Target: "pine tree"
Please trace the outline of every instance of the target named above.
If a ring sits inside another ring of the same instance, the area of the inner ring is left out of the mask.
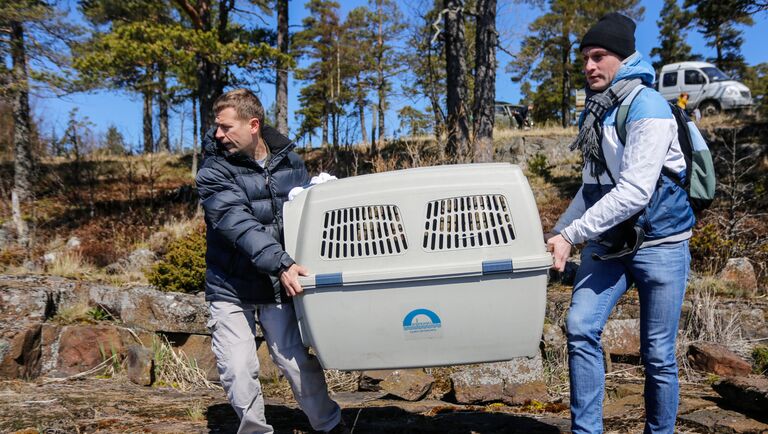
[[[288,135],[288,69],[289,65],[285,62],[278,62],[276,68],[276,121],[275,126],[278,131],[285,135]],[[289,38],[288,0],[276,0],[277,20],[277,47],[283,55],[289,56]]]
[[[323,146],[328,145],[329,124],[334,127],[333,119],[338,113],[339,94],[341,90],[339,40],[341,36],[341,27],[338,12],[339,5],[335,1],[323,0],[310,0],[305,7],[311,12],[303,21],[303,30],[294,34],[294,48],[297,55],[311,59],[312,63],[305,68],[296,69],[296,77],[308,83],[300,91],[299,99],[301,106],[297,113],[302,119],[299,135],[312,134],[318,127],[322,128],[321,142]]]
[[[725,73],[740,78],[746,70],[746,64],[740,49],[743,43],[742,32],[737,26],[743,25],[750,26],[755,23],[749,14],[747,6],[743,0],[685,0],[685,7],[694,9],[694,19],[699,28],[699,32],[708,40],[707,46],[714,48],[716,52],[716,56],[707,60],[712,62]]]
[[[444,0],[444,28],[447,87],[447,133],[446,152],[450,158],[456,161],[463,161],[467,158],[469,149],[469,113],[467,108],[469,91],[467,80],[467,73],[464,11],[465,3],[461,0]]]
[[[690,45],[686,44],[686,36],[687,30],[693,18],[690,12],[682,10],[678,5],[677,0],[665,0],[664,5],[660,13],[660,17],[657,23],[659,27],[660,34],[659,38],[660,46],[652,49],[650,53],[650,57],[656,57],[659,59],[652,64],[657,71],[666,64],[697,59],[701,57],[692,54]]]
[[[570,112],[572,105],[573,89],[584,84],[580,63],[580,56],[574,50],[584,33],[606,13],[618,11],[636,19],[641,18],[645,9],[638,6],[639,0],[608,0],[601,2],[595,2],[584,0],[549,0],[548,11],[536,19],[529,25],[529,35],[523,41],[521,50],[506,69],[514,74],[513,80],[518,81],[529,79],[537,83],[536,89],[533,93],[534,114],[539,121],[547,119],[559,119],[564,127],[571,124]],[[528,3],[536,4],[535,0]]]
[[[433,134],[438,142],[442,140],[442,136],[445,131],[446,117],[444,109],[446,90],[446,82],[445,63],[442,59],[444,46],[442,39],[433,26],[443,8],[440,0],[435,0],[428,10],[419,12],[415,21],[410,24],[410,30],[406,44],[407,50],[403,60],[407,67],[407,79],[403,81],[402,88],[403,93],[407,95],[422,95],[429,103],[429,110],[432,115]]]
[[[496,19],[496,0],[480,0],[477,4],[477,13],[475,79],[473,114],[474,124],[474,162],[491,162],[493,158],[493,138],[496,67],[496,57],[497,35],[495,23]]]

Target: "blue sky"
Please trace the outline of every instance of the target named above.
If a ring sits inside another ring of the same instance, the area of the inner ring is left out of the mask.
[[[81,116],[87,116],[95,126],[96,133],[103,133],[109,125],[115,125],[124,135],[128,143],[139,143],[141,139],[141,125],[142,107],[140,97],[124,92],[103,91],[58,98],[34,95],[31,102],[38,119],[42,122],[41,129],[46,134],[55,128],[60,134],[65,127],[69,111],[76,106]],[[510,52],[517,52],[521,40],[525,37],[528,24],[541,12],[524,5],[502,0],[500,4],[497,25],[502,45]],[[768,61],[768,50],[765,43],[765,36],[768,32],[768,13],[761,13],[754,17],[754,26],[744,28],[744,42],[742,50],[748,64],[753,65]],[[656,23],[664,0],[642,0],[641,3],[646,9],[643,21],[639,22],[636,33],[637,48],[645,57],[658,43],[658,28]],[[174,146],[182,139],[185,147],[191,147],[192,133],[191,104],[175,108],[176,112],[172,113],[170,126],[171,142]],[[505,69],[511,58],[500,50],[497,55],[498,65],[496,85],[498,100],[517,102],[520,98],[519,85],[512,82]],[[408,104],[424,110],[427,104],[425,100],[414,100],[398,93],[393,96],[390,102],[392,108],[387,116],[386,136],[392,136],[399,125],[395,113],[398,108]],[[294,114],[299,107],[296,97],[302,84],[291,77],[289,81],[289,124],[293,130],[298,124]],[[290,30],[295,31],[307,13],[304,7],[305,0],[291,0],[289,4]],[[687,39],[694,51],[707,57],[715,55],[698,32],[689,31]],[[266,108],[274,102],[274,86],[267,83],[254,83],[253,90],[257,91]],[[400,9],[407,17],[412,15],[420,0],[399,0]],[[356,6],[367,5],[367,0],[341,0],[341,17]],[[267,25],[273,25],[275,17],[265,17]],[[370,135],[370,115],[368,114],[368,130]],[[184,113],[183,136],[181,118]]]

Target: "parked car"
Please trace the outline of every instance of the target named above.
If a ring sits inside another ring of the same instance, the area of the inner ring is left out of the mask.
[[[494,109],[495,115],[495,126],[503,128],[528,128],[532,127],[533,123],[530,117],[530,112],[529,107],[524,105],[516,105],[502,101],[496,101]]]
[[[657,86],[663,97],[674,103],[683,92],[688,94],[687,110],[692,111],[698,108],[702,116],[713,115],[725,110],[746,109],[751,107],[753,102],[749,88],[743,84],[729,77],[714,65],[704,62],[688,61],[664,65],[661,69]]]

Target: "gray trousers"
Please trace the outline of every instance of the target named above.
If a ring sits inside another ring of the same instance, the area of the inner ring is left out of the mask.
[[[301,341],[293,304],[276,304],[256,305],[216,301],[208,304],[211,316],[208,326],[212,334],[212,349],[216,357],[220,379],[229,400],[241,421],[238,433],[273,433],[273,428],[266,421],[264,413],[264,401],[258,376],[259,368],[255,338],[255,324],[259,324],[263,333],[272,359],[289,382],[296,400],[308,418],[313,429],[319,431],[328,431],[337,425],[341,418],[340,408],[329,396],[322,368],[316,358],[310,355]]]

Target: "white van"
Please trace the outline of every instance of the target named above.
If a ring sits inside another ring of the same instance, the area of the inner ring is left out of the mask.
[[[664,98],[673,103],[684,92],[689,95],[687,106],[688,110],[699,109],[702,115],[713,115],[723,110],[743,109],[751,107],[753,103],[750,91],[744,84],[730,78],[713,64],[702,62],[689,61],[664,65],[661,70],[658,82],[658,89]]]

